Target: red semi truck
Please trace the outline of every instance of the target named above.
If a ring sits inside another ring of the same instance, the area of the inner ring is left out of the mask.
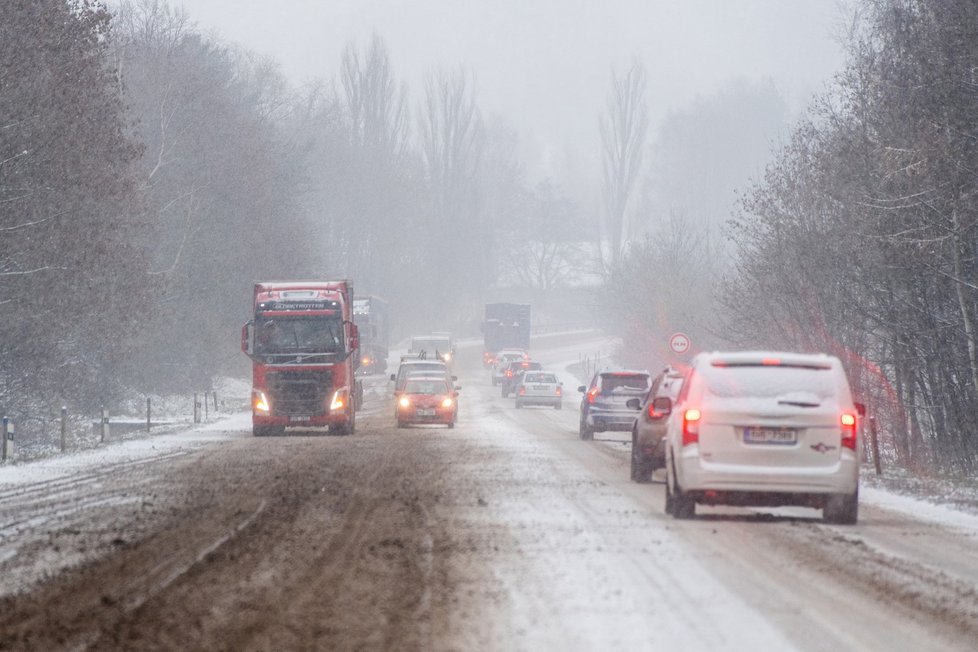
[[[358,330],[352,319],[353,289],[349,280],[318,282],[259,282],[254,285],[253,317],[242,329],[242,349],[253,361],[252,419],[254,436],[281,435],[287,427],[327,428],[338,434],[352,434],[355,429],[356,413],[363,393],[355,375],[359,360]]]

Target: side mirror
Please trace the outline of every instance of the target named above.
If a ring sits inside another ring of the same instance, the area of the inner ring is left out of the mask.
[[[641,408],[640,399],[636,398],[632,398],[626,402],[626,406],[631,409],[638,410]]]
[[[452,381],[457,381],[458,379],[456,375],[454,375],[451,377]]]
[[[457,397],[459,393],[458,391],[455,391],[453,395],[455,397]]]
[[[587,389],[585,385],[580,385],[577,389],[578,392],[582,393],[586,393]]]
[[[458,391],[462,389],[462,386],[458,385],[456,385],[454,389],[456,390],[456,396],[458,392]]]
[[[390,377],[390,381],[396,381],[396,374],[391,374]]]
[[[671,414],[672,402],[670,398],[666,397],[657,397],[653,402],[648,415],[650,419],[661,419]]]
[[[359,350],[360,346],[359,337],[359,327],[355,324],[351,322],[350,325],[350,350],[355,351]]]
[[[253,324],[253,320],[250,320],[243,325],[241,332],[241,348],[244,353],[250,356],[253,354],[252,338],[251,333]]]
[[[857,401],[854,405],[858,415],[861,417],[865,417],[867,413],[866,405]]]

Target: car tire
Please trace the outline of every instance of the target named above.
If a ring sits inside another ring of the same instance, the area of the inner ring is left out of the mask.
[[[406,427],[406,423],[403,421],[398,419],[397,422],[397,428],[404,428]]]
[[[649,460],[642,457],[638,450],[637,431],[633,429],[632,434],[632,444],[631,455],[630,478],[633,482],[640,483],[646,483],[651,480],[652,470],[652,466]]]
[[[594,432],[587,424],[586,419],[582,416],[579,426],[579,436],[581,440],[592,440]]]
[[[503,384],[501,390],[501,395],[503,399],[508,398],[509,393],[505,384]]]
[[[675,518],[684,520],[691,519],[695,516],[695,501],[689,496],[684,494],[679,490],[674,471],[674,466],[670,465],[670,469],[673,473],[667,473],[666,492],[666,512]]]
[[[858,520],[858,490],[852,494],[833,494],[827,500],[823,509],[823,520],[828,523],[843,525],[855,525]]]
[[[451,421],[447,423],[447,427],[450,429],[454,429],[455,425],[455,421]]]

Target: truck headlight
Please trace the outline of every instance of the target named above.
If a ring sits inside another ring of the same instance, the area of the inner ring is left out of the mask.
[[[330,411],[337,411],[345,409],[347,402],[348,390],[344,388],[335,391],[330,404]]]
[[[259,390],[253,390],[252,403],[254,412],[259,413],[268,414],[270,411],[270,407],[269,402],[265,394]]]

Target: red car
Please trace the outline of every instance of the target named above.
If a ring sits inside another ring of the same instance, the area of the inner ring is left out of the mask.
[[[457,418],[457,399],[458,393],[454,387],[442,377],[409,377],[397,400],[397,427],[404,427],[409,424],[424,423],[443,423],[453,429]]]

